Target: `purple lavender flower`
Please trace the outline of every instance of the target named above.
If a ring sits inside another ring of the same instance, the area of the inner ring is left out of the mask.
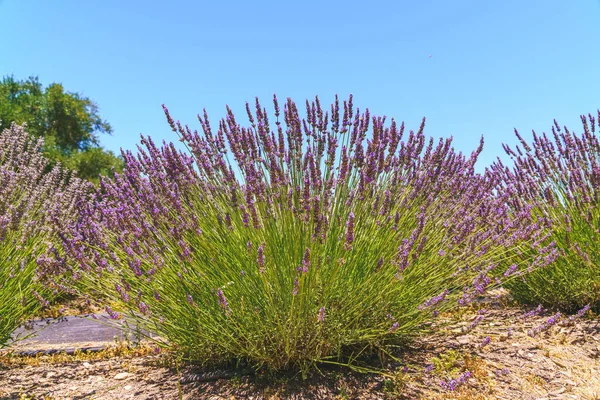
[[[305,252],[303,257],[302,266],[302,272],[307,273],[310,265],[310,249],[306,247]]]
[[[325,308],[323,305],[319,310],[318,317],[318,321],[322,323],[323,322],[325,321]]]
[[[582,318],[590,309],[590,304],[586,304],[582,309],[578,310],[576,314],[574,316],[570,316],[569,319],[571,321],[577,318]]]
[[[143,302],[139,302],[138,308],[139,308],[140,313],[144,314],[142,315],[147,315],[149,312],[149,307]]]
[[[350,250],[352,248],[352,244],[354,241],[354,223],[355,217],[353,212],[350,212],[346,224],[346,235],[345,246],[346,250]]]
[[[293,296],[296,296],[298,294],[299,290],[299,281],[297,276],[294,281],[293,291],[292,292]]]
[[[503,274],[504,277],[507,277],[511,275],[516,271],[518,265],[514,264],[507,268],[507,269]]]
[[[486,347],[491,341],[491,340],[490,336],[486,336],[482,342],[479,347],[482,348]]]
[[[433,297],[426,301],[422,304],[419,307],[420,310],[424,309],[428,307],[432,307],[442,302],[446,297],[449,293],[449,289],[447,289],[438,295]]]
[[[532,337],[535,337],[536,335],[549,329],[553,326],[559,321],[562,316],[563,315],[559,312],[549,318],[542,324],[528,331],[528,335]]]
[[[441,385],[441,387],[449,391],[454,391],[459,387],[465,383],[469,379],[471,375],[470,371],[466,371],[465,373],[461,374],[458,378],[454,379],[452,379],[449,381],[442,381],[440,385]]]
[[[109,307],[107,306],[105,309],[106,313],[108,314],[109,318],[115,320],[120,319],[120,314],[114,311]]]
[[[470,325],[462,330],[465,332],[467,332],[473,329],[483,321],[485,317],[486,310],[483,309],[478,311],[478,314],[474,320],[473,320]]]
[[[265,261],[264,250],[265,244],[263,243],[258,247],[257,254],[257,262],[259,266],[259,271],[262,273],[266,272],[265,267]]]
[[[190,295],[192,294],[187,294],[186,297],[187,301],[190,305],[195,306],[195,303],[192,296]]]
[[[245,227],[248,227],[249,225],[250,214],[248,213],[243,205],[241,205],[240,208],[242,211],[242,220]]]
[[[229,307],[228,302],[222,290],[222,289],[219,288],[217,291],[218,301],[219,299],[219,304],[224,310],[229,311]]]
[[[521,318],[526,319],[535,316],[539,315],[543,312],[543,308],[541,304],[540,303],[535,309],[523,314]]]
[[[130,296],[129,295],[119,284],[115,284],[115,288],[118,294],[120,295],[122,300],[126,303],[130,300]]]

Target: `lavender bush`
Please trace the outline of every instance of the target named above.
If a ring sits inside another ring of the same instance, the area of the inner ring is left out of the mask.
[[[562,308],[567,311],[575,311],[590,303],[597,309],[600,304],[600,207],[600,142],[596,134],[596,125],[600,126],[600,112],[597,119],[592,115],[582,116],[583,133],[578,135],[554,123],[551,136],[544,134],[540,136],[533,133],[533,141],[530,145],[516,132],[521,144],[513,149],[505,145],[505,151],[514,161],[514,168],[507,168],[499,161],[491,167],[501,178],[500,190],[511,193],[509,204],[512,210],[530,209],[533,214],[550,222],[551,229],[549,234],[559,251],[557,261],[548,267],[534,271],[521,279],[514,280],[508,285],[517,299],[530,303]]]
[[[527,241],[540,230],[525,210],[512,217],[503,200],[491,191],[497,184],[493,174],[477,175],[473,169],[481,146],[468,158],[453,150],[450,139],[435,141],[423,136],[424,121],[418,131],[404,135],[404,125],[354,109],[351,96],[341,110],[338,99],[325,111],[317,98],[306,104],[306,118],[301,118],[296,104],[288,99],[281,112],[276,96],[273,101],[275,122],[272,126],[266,111],[257,100],[254,112],[246,105],[250,126],[242,127],[229,109],[214,133],[206,113],[199,117],[202,134],[174,121],[165,107],[168,122],[188,149],[185,153],[166,143],[158,148],[149,137],[143,137],[137,155],[123,151],[126,167],[123,173],[102,181],[95,201],[81,206],[79,218],[64,241],[64,247],[78,262],[82,276],[78,285],[86,292],[108,300],[107,312],[114,318],[126,311],[143,328],[160,334],[167,343],[196,361],[207,363],[239,359],[274,369],[294,367],[305,368],[318,361],[334,362],[376,347],[383,351],[423,332],[428,321],[438,313],[469,302],[497,283],[491,276],[514,241]],[[549,250],[538,244],[534,251],[544,256]]]
[[[26,318],[34,314],[38,309],[46,304],[54,293],[51,283],[56,280],[60,272],[56,260],[60,260],[61,256],[58,251],[60,240],[57,234],[73,213],[75,204],[87,185],[72,177],[67,185],[63,171],[58,166],[46,173],[47,162],[41,154],[42,140],[28,137],[23,126],[14,125],[0,133],[0,347],[6,345],[14,329]]]

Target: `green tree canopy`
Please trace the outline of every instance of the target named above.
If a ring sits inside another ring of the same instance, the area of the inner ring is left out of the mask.
[[[8,128],[13,121],[19,124],[26,123],[29,134],[45,137],[45,153],[54,163],[59,162],[68,168],[75,170],[79,177],[93,181],[97,181],[100,174],[107,175],[113,167],[120,172],[122,168],[122,160],[113,153],[100,147],[98,138],[99,134],[112,134],[112,128],[109,123],[101,118],[97,104],[90,99],[77,93],[67,92],[60,83],[53,83],[44,88],[36,76],[20,81],[9,75],[0,81],[0,130]]]

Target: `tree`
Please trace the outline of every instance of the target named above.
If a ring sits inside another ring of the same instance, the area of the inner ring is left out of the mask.
[[[118,171],[122,170],[123,160],[110,151],[103,149],[99,143],[99,134],[112,134],[112,128],[109,123],[101,118],[97,104],[90,99],[79,94],[65,91],[61,83],[53,83],[44,88],[36,76],[20,81],[9,75],[0,81],[0,130],[8,128],[13,121],[19,124],[26,123],[28,132],[35,136],[43,136],[45,140],[44,152],[54,165],[57,161],[69,168],[75,170],[79,177],[97,182],[99,175],[107,175],[113,167]]]

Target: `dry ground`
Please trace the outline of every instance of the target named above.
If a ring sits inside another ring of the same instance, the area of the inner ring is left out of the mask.
[[[304,399],[600,399],[600,328],[598,318],[585,318],[574,324],[560,324],[533,338],[527,335],[528,330],[543,323],[551,314],[522,319],[523,309],[494,306],[489,308],[482,323],[470,331],[466,328],[477,315],[476,309],[467,310],[452,319],[442,319],[443,326],[435,335],[418,340],[409,351],[398,355],[399,361],[385,360],[385,375],[355,373],[344,369],[325,368],[304,380],[300,376],[286,375],[271,376],[260,374],[206,382],[195,382],[191,379],[199,376],[191,366],[174,367],[171,358],[165,354],[154,354],[150,346],[132,350],[119,347],[100,353],[70,356],[16,357],[5,354],[0,357],[0,399]],[[440,381],[458,377],[467,371],[472,375],[455,391],[444,390]],[[486,336],[490,336],[490,344],[482,346]],[[381,367],[381,362],[372,367]],[[510,327],[513,334],[507,334]]]

